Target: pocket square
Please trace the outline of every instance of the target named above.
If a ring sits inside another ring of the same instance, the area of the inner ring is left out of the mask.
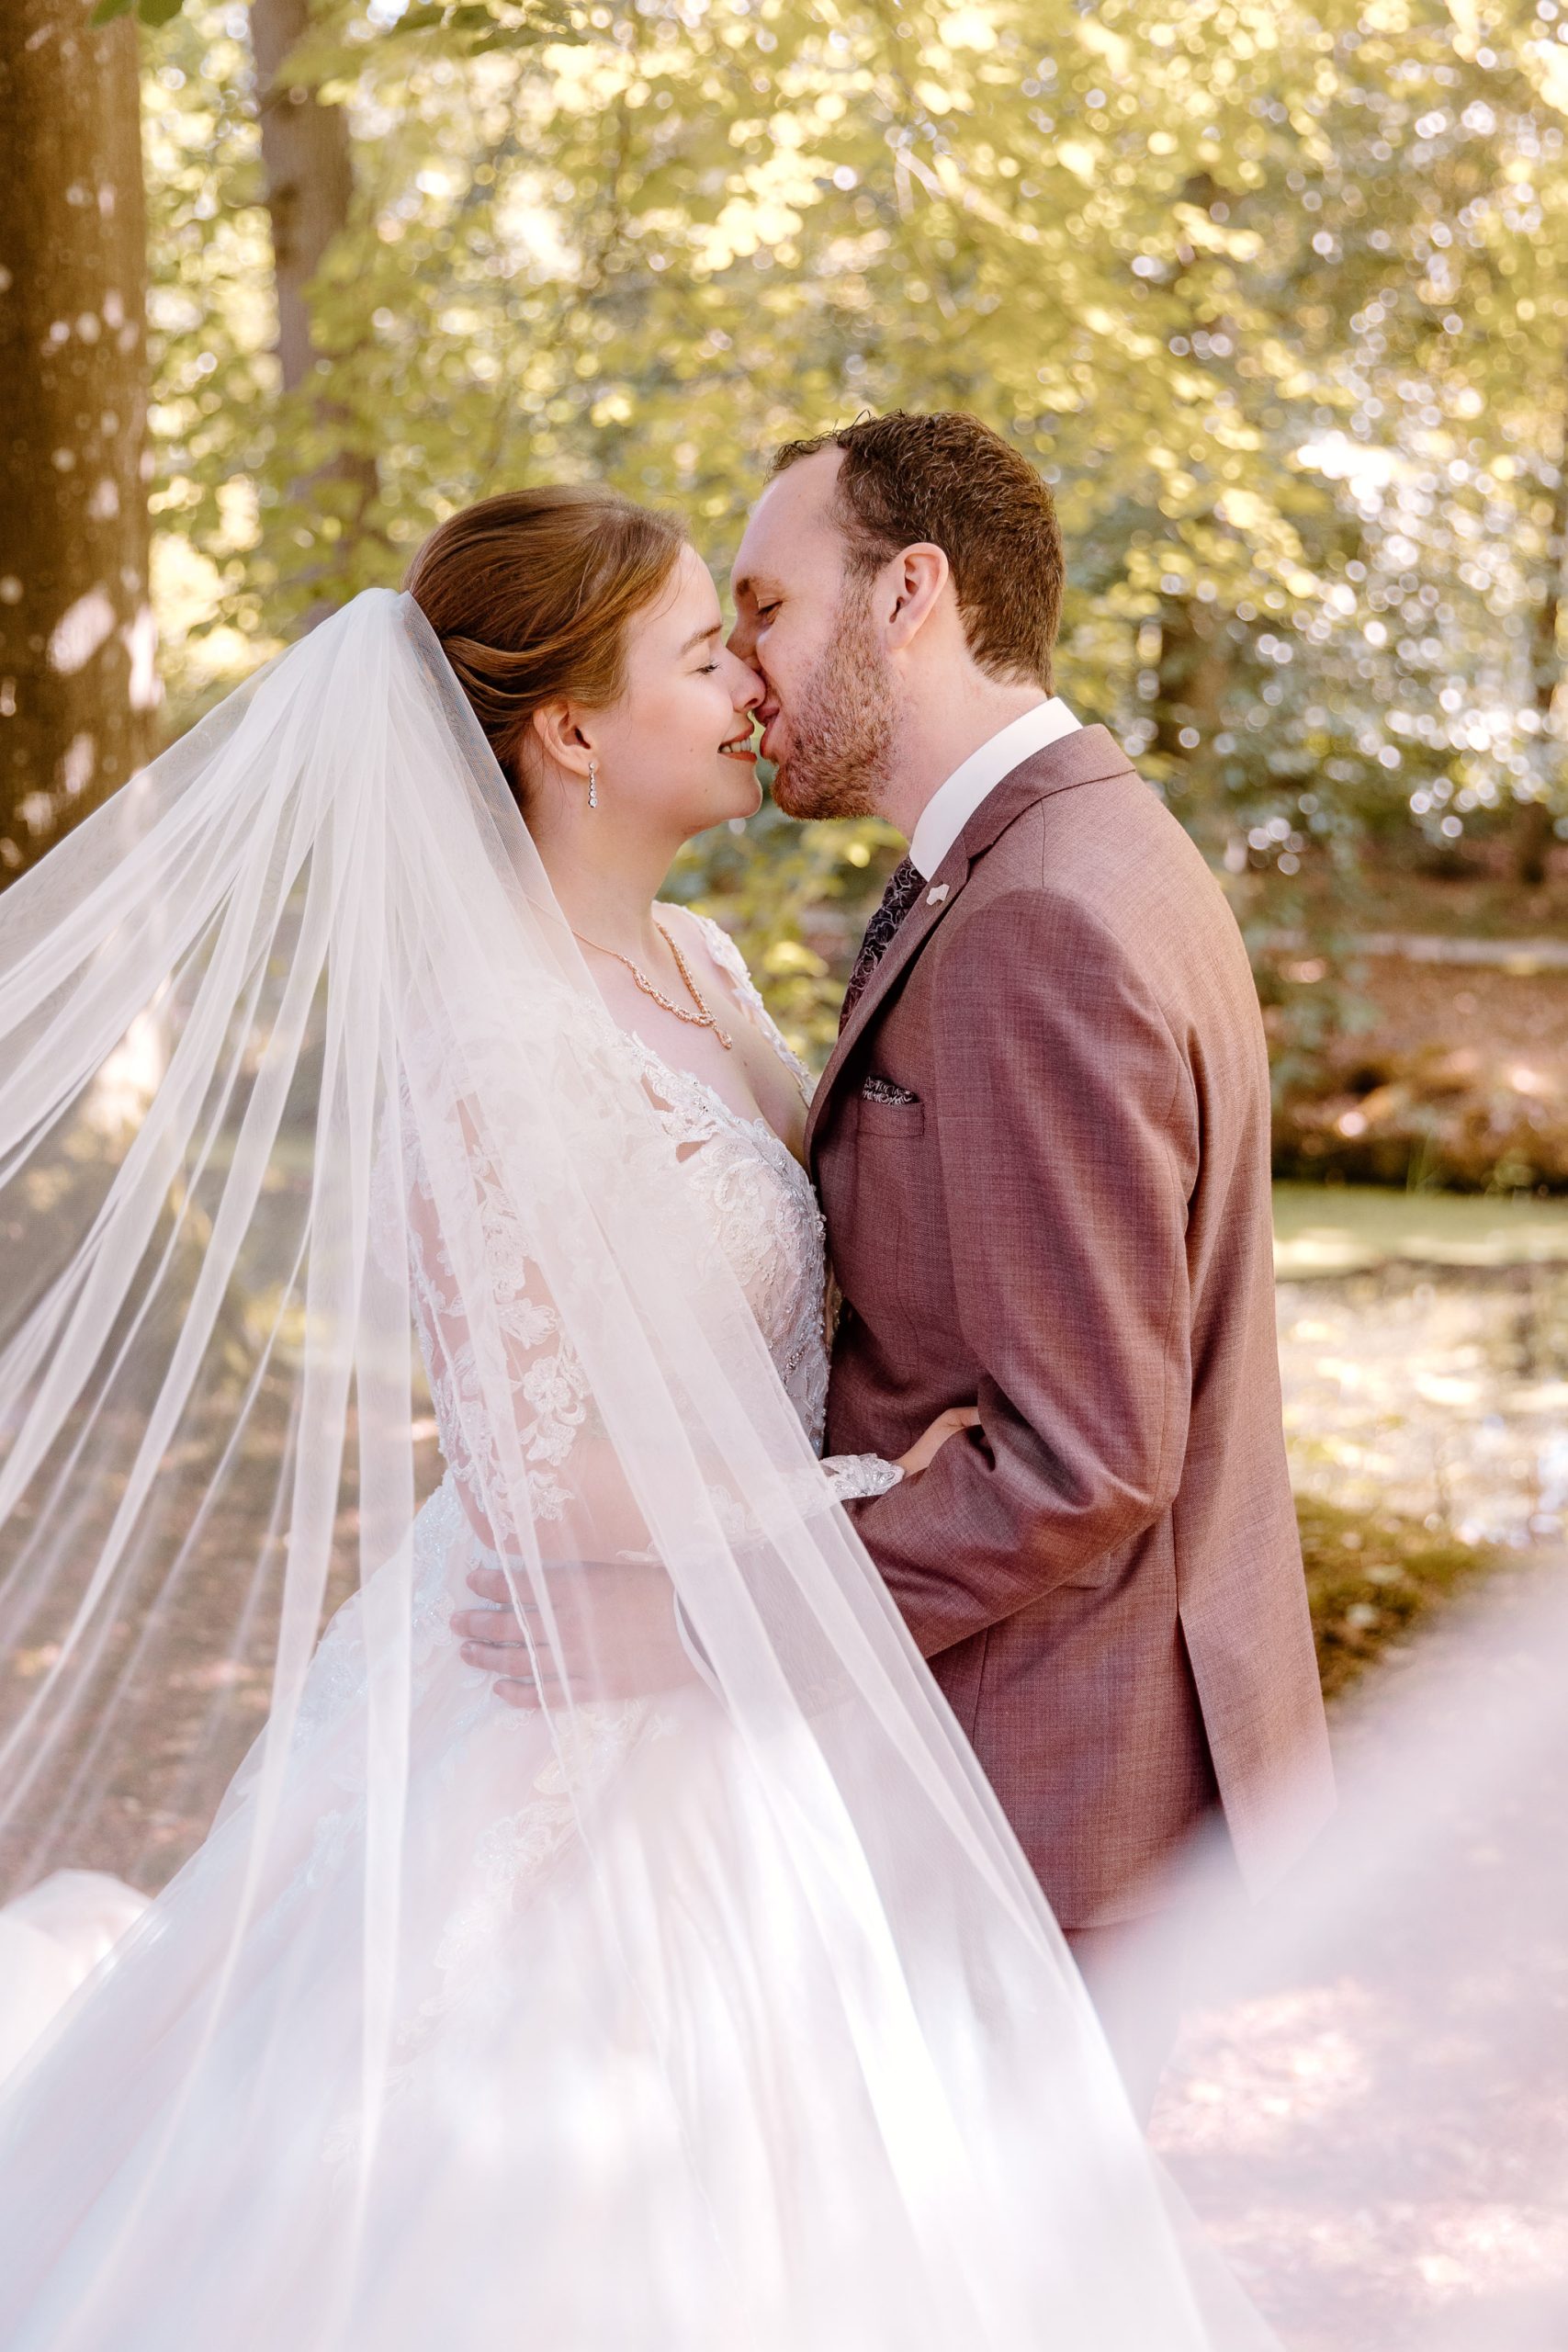
[[[864,1080],[862,1090],[863,1100],[885,1103],[907,1105],[919,1103],[919,1096],[885,1077],[872,1074]]]

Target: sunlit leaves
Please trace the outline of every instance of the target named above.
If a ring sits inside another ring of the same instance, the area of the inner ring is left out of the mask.
[[[1055,484],[1074,567],[1061,676],[1084,712],[1111,720],[1213,853],[1292,859],[1371,823],[1461,820],[1555,782],[1530,631],[1560,558],[1552,529],[1568,345],[1562,57],[1551,0],[1315,0],[974,2],[803,0],[545,6],[332,0],[295,71],[350,110],[361,190],[355,221],[316,289],[333,435],[378,459],[382,506],[367,534],[289,491],[323,459],[321,410],[279,408],[270,384],[248,99],[227,13],[193,0],[197,20],[148,44],[153,74],[177,55],[186,90],[153,97],[164,519],[215,565],[215,611],[251,628],[290,625],[298,574],[341,593],[397,575],[423,532],[457,503],[508,481],[593,472],[683,508],[720,566],[774,440],[875,406],[969,404],[1014,438]],[[844,890],[874,888],[876,864],[840,872]]]
[[[96,0],[89,20],[94,27],[102,27],[121,17],[133,14],[141,22],[156,28],[168,25],[180,12],[185,0]]]
[[[523,6],[504,5],[504,0],[422,0],[393,17],[387,28],[389,38],[433,32],[459,52],[472,57],[497,50],[531,47],[546,40],[569,43],[581,36],[566,11],[542,5]]]

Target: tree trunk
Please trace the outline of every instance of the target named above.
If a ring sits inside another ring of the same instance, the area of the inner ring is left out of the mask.
[[[1223,613],[1191,599],[1170,598],[1162,604],[1156,694],[1151,709],[1156,731],[1151,747],[1151,771],[1176,799],[1177,811],[1208,848],[1217,847],[1223,828],[1216,824],[1213,744],[1221,727],[1230,679],[1230,649]]]
[[[342,108],[322,105],[311,88],[288,77],[288,62],[311,27],[311,0],[252,0],[250,17],[267,209],[271,224],[278,325],[277,351],[285,395],[295,394],[306,404],[317,444],[341,442],[349,419],[326,390],[322,354],[311,316],[310,290],[333,242],[347,228],[355,189],[348,124]],[[307,580],[325,571],[333,542],[361,531],[379,488],[375,458],[342,447],[289,488],[307,536],[317,543],[299,569]]]
[[[1534,699],[1543,740],[1549,746],[1554,741],[1553,704],[1562,673],[1558,641],[1562,596],[1565,543],[1568,539],[1568,415],[1565,412],[1547,540],[1545,582],[1531,638]],[[1522,887],[1538,888],[1547,879],[1547,861],[1554,831],[1551,806],[1548,799],[1518,803],[1515,815],[1513,842],[1516,881]]]
[[[0,880],[27,865],[125,780],[155,747],[155,637],[150,599],[145,331],[145,228],[141,148],[138,34],[132,19],[92,31],[81,0],[11,0],[0,64],[0,151],[7,161],[5,207],[0,213]]]
[[[310,28],[310,0],[253,0],[250,17],[267,205],[271,224],[278,322],[278,353],[285,391],[298,390],[311,376],[316,357],[307,294],[329,247],[347,223],[353,193],[352,162],[346,123],[340,109],[322,106],[309,88],[286,81],[282,71]]]

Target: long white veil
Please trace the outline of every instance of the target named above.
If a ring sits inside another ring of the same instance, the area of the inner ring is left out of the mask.
[[[695,1213],[657,1107],[595,993],[500,774],[416,606],[382,592],[362,597],[260,674],[0,898],[0,1894],[27,1894],[63,1868],[110,1872],[157,1899],[0,2095],[0,2331],[9,2347],[536,2345],[561,2351],[1035,2346],[1144,2352],[1206,2344],[1153,2176],[1065,1949],[995,1804],[818,1466],[739,1288]],[[446,1617],[480,1549],[504,1561],[536,1641],[543,1711],[513,1713],[455,1658]]]
[[[1180,1948],[1191,2007],[1186,2037],[1156,2116],[1156,2138],[1199,2214],[1292,2352],[1558,2352],[1568,2340],[1568,1557],[1524,1560],[1439,1621],[1336,1717],[1342,1806],[1325,1836],[1269,1907],[1241,1908],[1221,1859],[1192,1858],[1180,1901],[1151,1932],[1135,1966],[1156,1986]]]

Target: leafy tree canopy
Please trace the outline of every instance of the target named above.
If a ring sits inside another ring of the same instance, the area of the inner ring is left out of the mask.
[[[1214,857],[1299,868],[1380,828],[1422,825],[1440,840],[1521,803],[1565,808],[1554,710],[1568,383],[1568,12],[1552,0],[1102,0],[1091,14],[1068,0],[642,0],[636,6],[330,0],[288,75],[349,113],[356,206],[314,289],[327,405],[277,392],[244,9],[215,0],[138,0],[146,39],[163,572],[177,701],[188,708],[319,598],[395,579],[425,530],[457,504],[507,482],[591,472],[683,509],[720,570],[773,442],[874,407],[970,405],[1011,436],[1055,485],[1073,569],[1061,681],[1078,707],[1115,725]],[[879,878],[888,844],[871,831],[796,831],[767,813],[749,858],[721,838],[688,876],[744,918],[803,1034],[828,1021],[835,899],[856,906]],[[377,458],[380,494],[367,519],[336,508],[320,473],[344,446]],[[820,904],[804,949],[795,933],[808,893]]]

